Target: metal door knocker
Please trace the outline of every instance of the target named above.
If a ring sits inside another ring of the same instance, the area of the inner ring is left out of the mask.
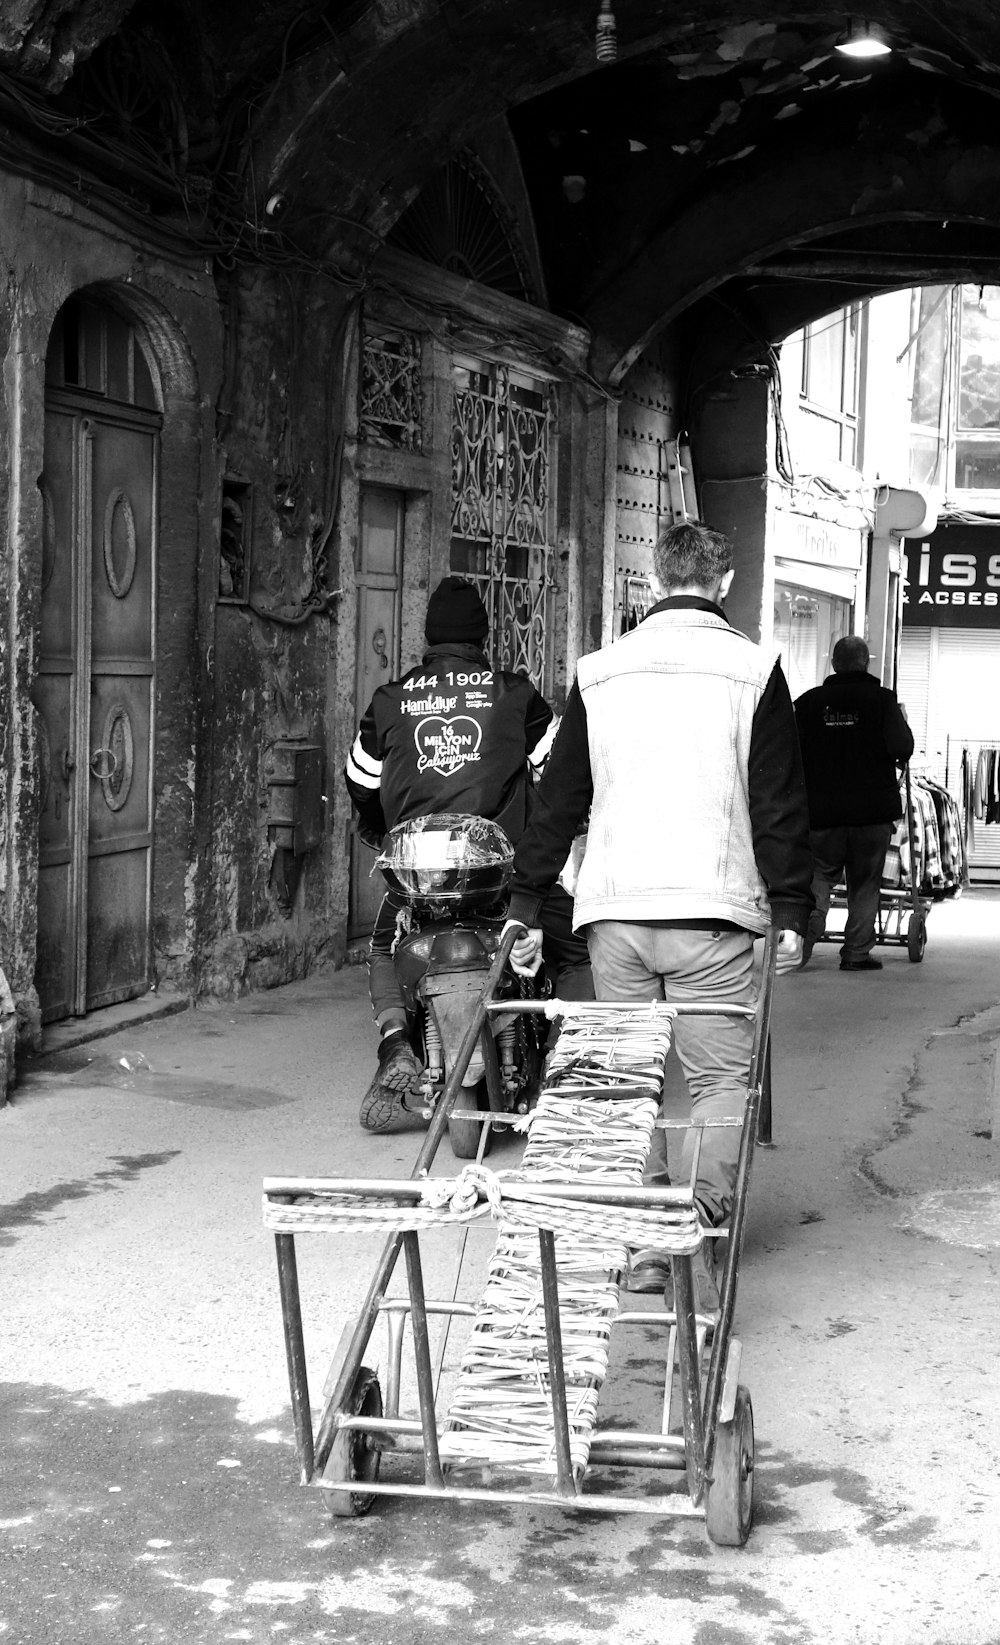
[[[117,772],[119,763],[118,756],[112,748],[100,748],[92,753],[90,759],[90,771],[94,777],[104,782],[110,780]],[[103,765],[103,761],[111,761],[111,765]]]

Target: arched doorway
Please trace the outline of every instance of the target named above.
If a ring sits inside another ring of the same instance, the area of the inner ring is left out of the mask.
[[[41,486],[44,526],[37,686],[40,781],[36,984],[44,1022],[78,1014],[143,993],[150,982],[158,480],[162,398],[156,367],[132,322],[105,302],[76,295],[63,306],[53,327],[47,356],[45,451]]]

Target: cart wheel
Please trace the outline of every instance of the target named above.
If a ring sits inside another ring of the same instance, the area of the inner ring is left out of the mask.
[[[458,1159],[476,1159],[484,1126],[479,1121],[456,1118],[453,1113],[448,1120],[449,1139],[454,1156]],[[462,1089],[456,1101],[464,1106],[475,1107],[480,1111],[488,1111],[489,1105],[486,1083],[483,1079],[475,1087]],[[492,1125],[486,1128],[484,1157],[491,1151],[493,1140]]]
[[[369,1435],[354,1429],[339,1429],[336,1435],[323,1475],[325,1480],[372,1483],[378,1479],[382,1454]],[[360,1367],[347,1408],[350,1414],[379,1417],[383,1414],[382,1394],[376,1373],[366,1365]],[[365,1516],[375,1501],[374,1493],[335,1491],[329,1493],[330,1518]]]
[[[907,929],[907,947],[909,960],[913,963],[918,963],[922,961],[926,945],[926,923],[923,915],[916,912],[910,914]]]
[[[747,1541],[753,1520],[755,1490],[754,1463],[754,1429],[752,1408],[749,1391],[741,1384],[737,1390],[734,1415],[731,1422],[719,1424],[713,1467],[713,1479],[706,1491],[706,1528],[712,1541],[722,1546],[743,1547]]]

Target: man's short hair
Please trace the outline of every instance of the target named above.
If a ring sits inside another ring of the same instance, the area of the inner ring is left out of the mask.
[[[660,535],[653,551],[653,567],[659,581],[664,588],[691,586],[709,588],[717,584],[733,564],[732,545],[724,535],[694,522],[684,522],[667,527]]]
[[[831,656],[832,667],[835,673],[867,672],[870,658],[869,647],[861,636],[849,635],[838,640],[834,646]]]

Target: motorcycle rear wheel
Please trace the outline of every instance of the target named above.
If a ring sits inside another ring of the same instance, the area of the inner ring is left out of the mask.
[[[479,1153],[480,1137],[485,1127],[477,1120],[456,1118],[453,1112],[449,1117],[448,1123],[449,1139],[454,1156],[458,1159],[475,1159]],[[472,1087],[462,1088],[456,1100],[456,1106],[464,1108],[475,1108],[482,1112],[489,1111],[489,1100],[485,1078]],[[486,1136],[484,1151],[484,1157],[491,1152],[494,1134],[492,1126],[485,1126]]]

